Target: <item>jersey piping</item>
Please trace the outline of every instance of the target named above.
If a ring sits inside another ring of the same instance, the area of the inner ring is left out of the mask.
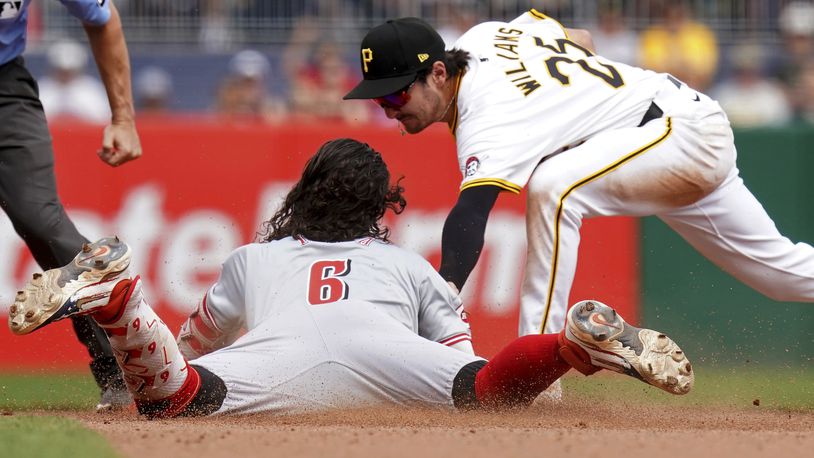
[[[560,22],[555,19],[540,12],[533,8],[529,10],[529,14],[538,19],[539,20],[543,20],[547,19],[551,20],[559,25],[562,29],[564,33],[566,38],[569,39],[567,30]]]
[[[464,341],[471,341],[470,335],[466,333],[459,333],[446,338],[437,342],[447,346],[451,346]]]
[[[552,295],[556,277],[559,252],[560,224],[563,209],[563,205],[567,197],[575,190],[615,170],[625,163],[646,152],[662,142],[672,133],[672,120],[668,117],[666,120],[666,130],[660,137],[645,146],[626,155],[615,162],[589,176],[578,181],[570,186],[559,198],[554,223],[554,233],[553,250],[549,283],[542,324],[539,333],[543,333],[547,323],[552,300]]]
[[[453,104],[454,106],[453,117],[449,127],[450,128],[450,132],[454,137],[458,123],[459,117],[458,105],[458,95],[465,70],[466,69],[462,69],[458,74],[455,86],[454,96],[454,100]]]

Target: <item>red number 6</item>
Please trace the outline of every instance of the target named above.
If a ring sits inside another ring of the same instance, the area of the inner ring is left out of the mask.
[[[351,270],[351,259],[345,259],[343,260],[322,260],[316,261],[311,265],[309,275],[307,298],[309,304],[314,305],[320,305],[334,302],[348,298],[349,289],[347,283],[338,277],[346,276]]]

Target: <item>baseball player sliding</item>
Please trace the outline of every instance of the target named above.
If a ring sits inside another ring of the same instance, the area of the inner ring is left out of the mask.
[[[328,141],[307,164],[300,180],[287,195],[283,207],[266,224],[265,242],[240,247],[226,259],[220,276],[183,326],[177,340],[144,300],[140,278],[129,273],[130,247],[113,237],[86,245],[69,265],[37,274],[18,295],[9,312],[9,327],[15,334],[26,334],[57,320],[77,314],[88,314],[106,331],[139,411],[150,418],[259,412],[285,413],[387,404],[462,408],[496,408],[528,404],[544,389],[573,366],[587,375],[604,367],[624,373],[675,394],[688,393],[695,379],[689,362],[673,341],[658,332],[630,327],[613,309],[596,301],[583,301],[572,308],[565,331],[559,335],[530,335],[513,341],[488,363],[472,353],[469,326],[462,320],[456,294],[425,259],[387,243],[388,231],[378,223],[388,208],[399,214],[406,204],[399,184],[394,185],[379,153],[351,139]]]
[[[565,323],[568,297],[576,269],[580,227],[584,218],[618,215],[657,215],[711,261],[745,283],[776,301],[814,301],[814,251],[809,244],[792,242],[780,234],[769,216],[739,178],[732,129],[719,104],[668,74],[662,74],[614,62],[595,55],[588,32],[563,28],[557,21],[533,10],[510,22],[488,22],[477,25],[464,34],[449,52],[434,28],[417,18],[395,19],[370,30],[361,43],[361,65],[364,78],[345,98],[374,100],[409,133],[418,133],[437,121],[447,123],[456,140],[459,166],[463,176],[459,198],[443,226],[441,276],[461,289],[480,255],[487,218],[500,192],[519,193],[524,186],[528,189],[527,222],[528,252],[522,291],[519,331],[521,335],[560,331]]]

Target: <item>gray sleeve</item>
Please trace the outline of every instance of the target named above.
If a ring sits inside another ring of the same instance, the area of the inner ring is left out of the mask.
[[[238,329],[244,325],[246,320],[245,315],[245,292],[246,272],[248,253],[248,247],[244,246],[235,250],[223,263],[219,278],[206,294],[206,307],[216,326],[223,331]]]
[[[418,278],[419,315],[419,335],[427,339],[451,346],[464,341],[471,341],[471,335],[469,326],[462,318],[463,307],[459,297],[433,268],[428,262],[424,262]]]

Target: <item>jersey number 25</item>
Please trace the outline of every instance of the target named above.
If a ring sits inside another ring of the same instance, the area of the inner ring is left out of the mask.
[[[538,37],[533,37],[537,46],[549,49],[558,55],[550,57],[545,61],[549,74],[565,86],[570,84],[570,78],[561,72],[557,64],[564,63],[577,64],[586,72],[602,80],[615,89],[617,89],[625,84],[619,72],[613,66],[599,62],[594,62],[599,66],[604,67],[605,73],[601,70],[591,67],[584,58],[577,59],[564,55],[568,53],[568,46],[580,51],[585,54],[585,57],[593,57],[594,55],[591,51],[576,43],[567,39],[556,39],[556,46],[544,43],[542,39]]]
[[[348,298],[349,288],[346,282],[341,278],[349,274],[351,270],[351,259],[342,259],[340,260],[319,260],[312,263],[309,273],[307,300],[310,305],[318,305],[336,302]]]

